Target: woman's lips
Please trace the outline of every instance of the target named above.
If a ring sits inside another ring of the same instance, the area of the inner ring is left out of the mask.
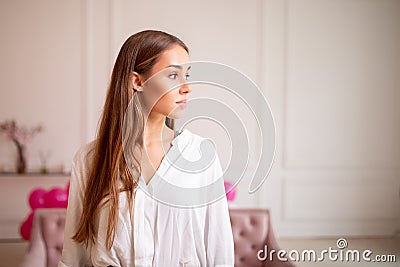
[[[187,100],[185,99],[177,102],[175,103],[179,104],[186,104]]]

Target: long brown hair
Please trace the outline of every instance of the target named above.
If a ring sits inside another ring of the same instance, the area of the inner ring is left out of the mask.
[[[132,103],[129,92],[131,84],[130,80],[134,71],[144,76],[148,75],[161,54],[165,50],[176,44],[181,46],[189,53],[187,46],[177,37],[158,30],[144,30],[129,37],[122,46],[115,62],[95,143],[93,160],[90,165],[83,203],[83,209],[77,230],[73,238],[76,242],[83,243],[87,247],[90,241],[96,242],[97,231],[95,222],[103,199],[109,208],[108,224],[106,240],[106,246],[109,251],[114,241],[119,211],[119,193],[126,190],[132,220],[132,204],[134,200],[134,190],[137,186],[137,182],[129,170],[133,169],[140,173],[140,161],[132,155],[133,159],[125,159],[123,148],[123,136],[124,116],[128,106],[132,106],[130,113],[133,123],[130,133],[130,137],[138,147],[143,148],[144,117],[138,95],[139,91],[133,94]],[[169,127],[173,126],[173,121],[168,120]],[[129,162],[134,162],[131,167]]]

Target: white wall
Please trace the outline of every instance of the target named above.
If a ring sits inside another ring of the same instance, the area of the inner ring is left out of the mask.
[[[159,1],[155,2],[88,0],[60,2],[41,0],[35,1],[9,1],[1,4],[0,13],[2,40],[1,56],[2,82],[0,105],[0,119],[14,118],[31,126],[42,121],[47,130],[35,138],[30,149],[30,166],[38,165],[38,149],[51,150],[50,165],[68,165],[77,147],[93,138],[96,129],[113,63],[121,45],[131,34],[144,29],[155,28],[175,34],[189,45],[192,60],[209,60],[223,63],[239,69],[258,84],[269,100],[277,124],[277,144],[276,159],[269,177],[259,191],[251,196],[247,194],[247,184],[239,183],[237,205],[243,207],[270,207],[278,232],[282,235],[373,235],[390,234],[400,227],[399,193],[400,181],[400,110],[397,104],[400,94],[400,55],[397,49],[400,45],[400,2],[387,0],[377,1],[274,0],[236,1]],[[0,136],[0,164],[12,166],[13,145]],[[248,126],[251,137],[257,136],[254,124]],[[226,151],[220,149],[221,159],[228,159]],[[255,148],[260,142],[255,140],[251,143]]]
[[[273,203],[275,219],[280,233],[291,236],[346,235],[390,235],[400,228],[399,189],[400,185],[400,107],[397,102],[400,98],[400,30],[400,2],[388,0],[380,1],[341,1],[307,0],[279,1],[268,1],[264,7],[264,30],[265,50],[263,75],[266,92],[276,116],[278,139],[277,159],[271,174],[270,184],[263,187],[264,196],[258,202],[263,206]]]
[[[29,160],[28,164],[32,168],[40,166],[39,151],[50,153],[48,164],[54,168],[63,165],[68,169],[72,155],[82,141],[81,109],[83,87],[81,83],[82,75],[82,59],[81,46],[82,24],[80,13],[81,5],[79,1],[70,1],[63,3],[43,0],[32,2],[31,1],[2,1],[0,11],[0,32],[2,37],[0,53],[1,60],[0,67],[1,76],[0,121],[15,119],[19,124],[31,127],[42,123],[45,130],[33,139],[28,148]],[[2,168],[8,170],[14,167],[14,155],[16,150],[13,144],[6,139],[4,135],[0,135],[0,164]]]

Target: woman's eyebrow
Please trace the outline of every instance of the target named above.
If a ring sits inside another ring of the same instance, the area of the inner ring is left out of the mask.
[[[174,65],[170,65],[165,68],[167,68],[172,67],[180,69],[182,69],[182,66],[181,65],[177,65],[173,64]],[[187,69],[187,72],[191,67],[190,65]]]

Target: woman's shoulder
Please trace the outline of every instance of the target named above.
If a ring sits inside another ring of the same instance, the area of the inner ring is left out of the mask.
[[[200,148],[202,146],[208,144],[213,146],[214,148],[214,142],[209,138],[193,132],[188,129],[184,128],[181,133],[182,137],[182,143],[193,146],[194,147]]]
[[[211,140],[198,134],[193,132],[190,130],[186,128],[183,129],[178,131],[179,134],[182,138],[185,143],[190,143],[198,145],[205,140]]]
[[[76,152],[73,158],[73,162],[72,164],[76,167],[87,167],[91,162],[93,158],[96,141],[97,140],[93,140],[79,147],[79,148]]]
[[[209,138],[193,132],[185,128],[181,133],[181,137],[178,141],[178,145],[180,153],[187,159],[192,160],[198,160],[201,156],[209,155],[213,157],[216,153],[216,147],[214,142]]]

